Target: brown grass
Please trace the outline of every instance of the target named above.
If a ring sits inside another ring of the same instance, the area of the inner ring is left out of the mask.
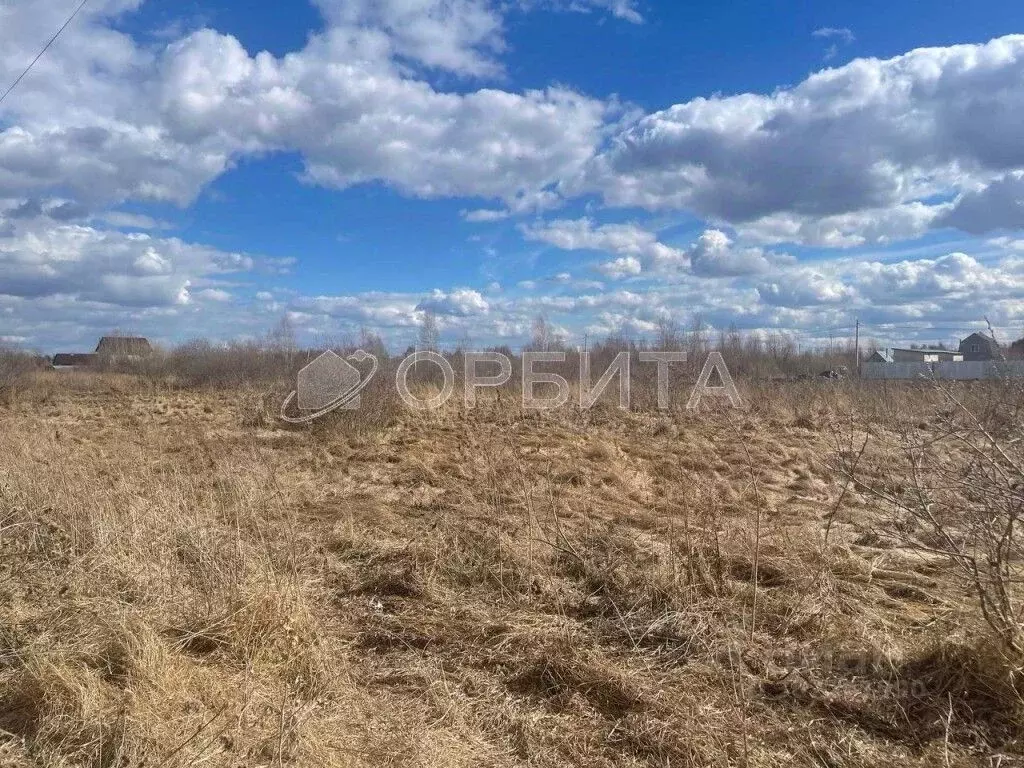
[[[874,498],[846,484],[836,468],[836,435],[852,423],[874,432],[923,421],[937,402],[926,390],[894,387],[885,392],[813,382],[787,384],[781,394],[744,387],[751,407],[742,412],[623,413],[602,405],[587,414],[522,412],[507,398],[467,410],[409,413],[387,406],[306,429],[283,429],[273,417],[278,401],[259,390],[192,392],[120,375],[44,373],[0,409],[0,764],[70,766],[308,765],[313,766],[770,766],[987,765],[1022,750],[1015,664],[992,642],[972,603],[942,563],[871,537],[870,521],[885,513]],[[873,448],[863,459],[884,477],[887,457]]]

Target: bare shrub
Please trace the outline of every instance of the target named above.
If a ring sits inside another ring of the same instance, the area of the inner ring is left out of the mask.
[[[299,353],[292,350],[254,342],[235,342],[221,346],[200,339],[186,343],[166,353],[157,353],[135,365],[135,370],[151,378],[169,380],[182,387],[199,388],[233,389],[260,384],[275,384],[293,379],[296,371],[316,354],[310,353]]]
[[[980,387],[957,387],[936,382],[930,385],[936,408],[927,418],[877,422],[860,426],[873,432],[857,439],[848,435],[847,450],[840,451],[838,464],[859,490],[882,502],[887,513],[872,524],[873,530],[905,547],[920,558],[949,565],[976,602],[980,614],[1006,653],[1005,663],[1015,667],[1024,656],[1024,604],[1019,590],[1024,546],[1022,519],[1024,512],[1024,431],[1020,417],[1023,396],[1018,382],[999,382]],[[886,472],[869,471],[858,460],[869,445],[884,459]],[[859,443],[860,450],[849,450]]]
[[[381,366],[374,378],[360,394],[359,407],[350,409],[341,408],[312,423],[307,427],[313,435],[321,439],[329,439],[340,434],[371,434],[390,427],[395,423],[404,407],[394,387],[394,368],[386,359],[381,361]]]
[[[0,347],[0,403],[10,403],[18,391],[24,388],[28,383],[32,373],[41,367],[40,359],[32,355],[14,350],[5,350]]]

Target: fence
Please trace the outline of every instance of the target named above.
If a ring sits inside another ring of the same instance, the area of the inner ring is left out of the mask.
[[[966,361],[933,363],[915,362],[893,363],[863,363],[862,368],[862,379],[914,379],[923,377],[947,380],[975,380],[999,378],[1024,378],[1024,361]]]
[[[936,378],[959,380],[969,380],[1011,377],[1015,378],[1024,377],[1024,361],[970,361],[954,363],[945,362],[936,364],[935,369]]]
[[[904,362],[900,363],[862,363],[862,379],[914,379],[924,377],[931,378],[933,374],[931,364],[922,362]]]

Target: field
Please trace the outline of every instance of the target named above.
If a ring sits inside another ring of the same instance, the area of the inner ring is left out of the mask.
[[[1015,517],[997,576],[967,579],[930,532],[916,538],[904,509],[885,500],[922,487],[901,446],[940,443],[952,406],[929,388],[811,382],[779,384],[773,391],[742,383],[745,410],[625,412],[601,404],[590,411],[523,412],[509,396],[424,414],[399,410],[369,420],[347,415],[312,428],[285,428],[272,417],[277,401],[257,390],[184,389],[122,375],[40,372],[0,404],[0,765],[93,766],[741,766],[1014,765],[1024,748],[1015,634],[978,595],[994,589],[1016,619]],[[992,437],[1014,467],[1016,414]],[[966,522],[945,522],[954,539],[977,546]],[[941,460],[954,463],[968,441],[938,449]],[[1020,507],[1019,477],[1002,503]]]

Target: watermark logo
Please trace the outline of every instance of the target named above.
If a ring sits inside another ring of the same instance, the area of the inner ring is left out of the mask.
[[[342,357],[329,349],[298,372],[296,390],[289,394],[282,406],[281,419],[289,423],[298,424],[308,423],[339,409],[357,410],[361,404],[361,393],[370,383],[377,373],[379,365],[376,356],[359,349],[347,358]],[[294,400],[301,415],[289,417],[287,410]],[[363,364],[370,360],[370,370],[364,375],[352,362]]]
[[[281,418],[288,423],[301,424],[310,422],[338,409],[359,409],[361,402],[360,394],[379,372],[377,358],[361,349],[344,359],[332,351],[325,352],[299,372],[297,386],[282,405]],[[435,351],[418,351],[399,362],[395,376],[396,391],[404,404],[412,410],[432,410],[442,407],[456,392],[456,374],[448,358]],[[547,410],[562,407],[571,400],[573,387],[563,375],[538,369],[542,364],[566,364],[567,356],[564,351],[527,351],[521,357],[521,393],[523,409]],[[579,407],[583,410],[593,407],[615,378],[618,383],[618,406],[627,411],[631,406],[632,360],[629,352],[618,353],[594,384],[591,355],[582,351],[579,355]],[[465,352],[463,356],[463,402],[468,409],[476,406],[479,389],[505,386],[513,376],[513,361],[500,352]],[[741,399],[723,358],[718,351],[708,356],[686,405],[689,410],[697,409],[706,396],[727,400],[732,407],[740,407]],[[670,364],[686,362],[686,353],[681,351],[644,351],[637,353],[638,363],[656,365],[657,408],[664,410],[670,407]],[[443,383],[440,391],[426,398],[414,393],[409,385],[409,372],[421,366],[434,366],[441,374]],[[363,365],[370,360],[370,370],[364,375],[353,363]],[[300,415],[288,415],[287,410],[294,403]],[[717,374],[719,386],[710,385],[711,377]]]

